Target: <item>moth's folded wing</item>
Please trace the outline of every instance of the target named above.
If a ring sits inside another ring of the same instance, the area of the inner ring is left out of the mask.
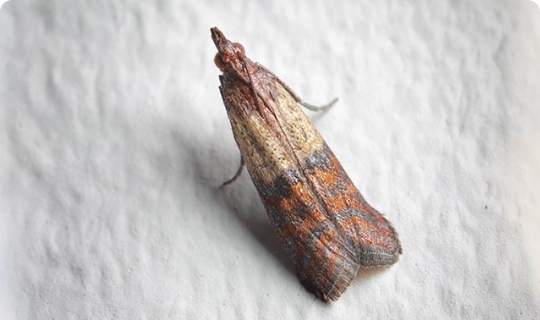
[[[273,117],[280,112],[268,106],[269,97],[256,103],[257,98],[250,95],[251,89],[239,81],[233,82],[234,86],[226,81],[235,81],[222,76],[222,93],[226,104],[234,135],[249,173],[257,189],[272,223],[295,266],[298,277],[304,286],[324,301],[337,299],[354,278],[359,267],[352,245],[342,235],[328,218],[305,177],[295,154],[288,141],[289,138],[280,125],[282,119]]]
[[[295,266],[298,277],[307,290],[311,292],[324,301],[337,299],[346,289],[354,278],[359,267],[353,249],[348,241],[344,239],[332,221],[329,220],[320,204],[307,184],[304,176],[294,169],[290,169],[271,183],[261,183],[255,177],[254,182],[273,225]]]
[[[298,166],[322,209],[328,219],[332,221],[342,235],[345,241],[349,241],[354,248],[357,262],[366,267],[388,265],[394,263],[398,259],[401,249],[397,234],[389,222],[376,210],[367,203],[351,181],[332,152],[311,122],[284,87],[276,85],[278,95],[282,97],[276,101],[273,109],[280,128],[294,157],[298,162]]]
[[[315,192],[319,198],[328,215],[343,235],[353,243],[357,256],[357,261],[364,267],[372,267],[390,265],[397,261],[402,251],[398,236],[391,224],[383,215],[367,203],[348,176],[333,153],[325,143],[323,150],[319,152],[315,152],[308,156],[303,165],[303,169]]]

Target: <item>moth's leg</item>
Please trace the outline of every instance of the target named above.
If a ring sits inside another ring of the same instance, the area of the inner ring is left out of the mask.
[[[330,102],[324,105],[320,106],[315,106],[308,103],[304,101],[297,101],[298,103],[307,109],[312,110],[310,111],[315,111],[319,112],[320,111],[324,111],[332,107],[338,100],[338,98],[335,98]]]
[[[239,167],[237,171],[234,176],[230,179],[224,182],[220,187],[221,188],[234,182],[241,174],[243,170],[245,164],[244,163],[243,158],[241,158],[241,162]]]
[[[311,110],[312,111],[323,111],[328,109],[332,107],[338,100],[338,98],[333,99],[333,100],[326,104],[325,105],[317,106],[310,104],[304,101],[285,83],[278,77],[264,66],[258,63],[256,63],[258,67],[262,68],[264,70],[272,75],[276,81],[278,81],[285,89],[295,100],[298,103],[307,109]]]

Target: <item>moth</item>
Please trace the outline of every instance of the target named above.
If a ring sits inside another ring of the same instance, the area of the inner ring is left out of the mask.
[[[305,288],[324,301],[337,300],[350,284],[360,268],[387,266],[396,262],[402,252],[398,235],[388,220],[368,203],[354,185],[324,140],[298,104],[314,110],[328,108],[331,104],[318,108],[304,102],[279,78],[263,66],[248,59],[242,45],[229,41],[220,30],[214,27],[211,31],[212,39],[218,51],[215,57],[215,64],[222,72],[219,78],[221,84],[220,90],[236,142],[241,153],[242,163],[237,173],[229,182],[237,178],[245,165],[263,203],[269,218],[284,248],[294,265],[297,276]]]

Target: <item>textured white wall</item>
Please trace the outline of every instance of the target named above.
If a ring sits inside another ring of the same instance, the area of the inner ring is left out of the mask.
[[[0,273],[2,319],[224,319],[371,318],[538,318],[540,310],[540,197],[540,104],[540,9],[528,0],[470,1],[296,1],[255,2],[251,1],[36,1],[14,0],[4,4],[0,12],[0,107],[2,250]],[[340,103],[329,112],[311,117],[367,200],[387,215],[400,234],[404,250],[402,259],[390,269],[362,272],[338,302],[327,306],[302,289],[271,230],[258,196],[247,174],[225,190],[215,188],[236,170],[239,158],[218,89],[218,69],[212,64],[215,51],[208,30],[216,25],[231,39],[243,43],[250,58],[269,67],[307,101],[318,105],[338,95]]]

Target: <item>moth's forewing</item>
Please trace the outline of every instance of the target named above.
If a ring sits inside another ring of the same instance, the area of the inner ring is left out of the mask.
[[[306,179],[307,185],[315,195],[322,207],[328,219],[333,222],[343,236],[352,243],[355,250],[357,262],[366,267],[374,267],[392,264],[397,260],[402,250],[396,233],[392,226],[378,211],[368,204],[352,182],[333,153],[305,114],[284,88],[276,84],[279,97],[273,107],[275,115],[284,136],[288,137],[287,142],[298,160],[296,165]]]
[[[378,211],[368,204],[347,175],[331,150],[325,145],[323,150],[312,153],[304,163],[304,167],[307,179],[311,184],[315,193],[319,196],[320,201],[326,209],[328,216],[339,229],[341,234],[352,242],[356,255],[357,262],[364,267],[373,267],[389,265],[397,261],[401,252],[401,247],[397,234],[391,225]]]
[[[336,299],[348,286],[356,274],[358,267],[353,249],[348,240],[344,239],[334,224],[329,218],[298,164],[298,156],[291,147],[288,140],[294,137],[285,137],[273,108],[274,100],[267,105],[261,98],[252,95],[249,86],[234,77],[229,78],[223,75],[221,89],[235,138],[247,168],[264,204],[270,220],[290,257],[294,263],[297,275],[304,286],[323,300]],[[261,100],[257,107],[254,99]],[[273,83],[264,85],[275,87]]]

